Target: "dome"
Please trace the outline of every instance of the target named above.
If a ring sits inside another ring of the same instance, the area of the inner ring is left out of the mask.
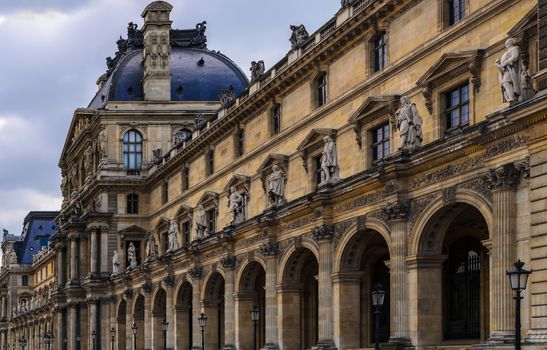
[[[171,101],[219,101],[219,93],[232,85],[235,97],[242,92],[248,84],[248,79],[237,65],[227,57],[217,52],[202,48],[180,47],[172,47],[170,55],[171,90]],[[142,85],[144,73],[142,49],[136,49],[122,56],[115,66],[110,75],[102,85],[98,93],[90,104],[89,108],[98,108],[108,101],[144,101],[143,83]]]

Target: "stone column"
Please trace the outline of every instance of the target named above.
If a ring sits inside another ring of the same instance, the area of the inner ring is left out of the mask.
[[[132,308],[133,302],[133,291],[129,289],[129,290],[124,291],[124,298],[126,302],[126,320],[125,324],[126,328],[125,332],[126,338],[126,345],[128,349],[133,349],[133,334],[132,327],[134,322],[135,322]]]
[[[234,270],[236,262],[235,257],[225,257],[221,259],[221,263],[225,271],[225,308],[224,312],[225,322],[225,334],[224,349],[228,350],[235,349],[235,335],[234,290]]]
[[[189,270],[189,273],[192,279],[192,313],[191,317],[193,318],[192,322],[193,332],[193,344],[192,349],[201,349],[201,334],[198,319],[201,313],[201,287],[200,289],[203,271],[201,267],[194,267]]]
[[[319,305],[318,316],[319,320],[318,331],[318,339],[317,348],[324,349],[331,349],[335,348],[334,339],[333,308],[332,279],[331,281],[332,265],[332,240],[334,236],[334,225],[330,224],[325,224],[316,227],[312,230],[312,234],[319,245],[318,278],[318,301]]]
[[[77,318],[77,313],[78,303],[70,303],[68,306],[68,334],[67,339],[68,337],[68,349],[77,349],[77,337],[78,333]]]
[[[56,330],[51,329],[55,337],[56,349],[59,350],[65,350],[65,346],[64,339],[66,336],[66,331],[65,329],[66,323],[64,319],[64,309],[62,308],[56,308]]]
[[[145,289],[144,301],[145,305],[144,312],[144,334],[145,338],[144,345],[145,350],[152,350],[152,302],[151,297],[152,287],[151,285]]]
[[[334,336],[335,342],[340,349],[360,348],[361,334],[360,329],[357,325],[361,325],[361,329],[367,323],[366,320],[361,320],[361,295],[360,297],[361,288],[360,283],[363,273],[359,272],[351,272],[337,273],[332,275],[333,291],[334,313],[334,327],[335,325]]]
[[[390,283],[391,301],[390,305],[391,319],[391,332],[389,341],[391,344],[399,346],[409,345],[408,322],[408,303],[406,253],[407,253],[407,234],[408,218],[410,206],[408,201],[397,201],[388,205],[383,209],[389,221],[391,229],[392,245],[390,252]]]
[[[497,343],[509,343],[514,341],[514,331],[515,313],[513,295],[505,271],[512,270],[516,257],[516,191],[520,178],[520,171],[512,164],[506,164],[495,169],[491,169],[489,173],[485,178],[492,189],[493,228],[492,241],[491,296],[490,342]]]
[[[98,228],[96,227],[92,227],[89,229],[90,237],[90,272],[92,276],[96,276],[98,272],[98,248],[99,250],[98,243]]]
[[[65,256],[65,245],[60,243],[57,243],[55,249],[56,249],[57,257],[57,267],[55,273],[56,271],[57,277],[57,284],[59,289],[66,285],[66,278],[65,271],[66,273]]]
[[[97,310],[98,304],[98,299],[89,299],[87,301],[89,312],[89,322],[88,324],[89,328],[88,333],[89,331],[88,348],[93,350],[93,344],[92,335],[95,330],[96,336],[96,345],[98,349],[100,347],[98,335],[99,335],[98,320]]]
[[[108,254],[109,250],[108,248],[109,226],[101,226],[100,229],[100,271],[102,275],[109,275],[109,261]]]
[[[70,244],[70,284],[78,284],[78,258],[77,260],[78,252],[78,233],[71,233],[68,237]]]
[[[277,257],[279,253],[278,243],[268,242],[260,247],[262,255],[265,256],[266,261],[265,282],[265,344],[264,348],[271,350],[279,349],[278,318],[278,314],[277,291],[276,287],[277,281]]]
[[[169,324],[167,328],[166,339],[166,350],[173,350],[175,342],[175,328],[174,305],[175,305],[174,292],[175,276],[169,276],[163,279],[166,292],[166,304],[165,319]]]

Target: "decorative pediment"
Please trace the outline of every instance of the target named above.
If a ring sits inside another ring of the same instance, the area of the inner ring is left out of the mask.
[[[224,192],[228,192],[232,186],[238,188],[242,187],[245,191],[247,193],[249,192],[251,180],[251,177],[241,174],[235,174],[228,182],[224,188]]]
[[[297,148],[297,150],[300,154],[302,158],[304,167],[307,173],[308,171],[308,158],[309,154],[317,150],[322,148],[324,144],[323,137],[329,136],[332,140],[336,140],[336,129],[324,128],[318,128],[316,129],[312,129],[310,132]]]
[[[202,205],[206,206],[209,204],[213,204],[216,208],[218,205],[219,194],[215,192],[211,191],[205,191],[198,202],[198,205]]]
[[[174,217],[179,218],[180,216],[187,215],[191,218],[193,214],[193,208],[185,204],[182,204],[177,211],[176,216]]]
[[[146,234],[147,232],[147,231],[141,227],[136,225],[132,225],[132,226],[126,228],[118,232],[119,235],[132,234],[141,234],[139,233]]]
[[[395,125],[395,113],[399,104],[400,95],[385,95],[383,96],[374,96],[368,97],[365,101],[350,117],[348,121],[354,125],[354,131],[356,135],[356,140],[360,149],[362,146],[362,141],[361,132],[362,126],[368,122],[380,117],[389,116],[391,125]]]
[[[73,117],[65,142],[61,155],[61,162],[68,151],[81,134],[85,131],[89,130],[91,123],[92,118],[96,112],[95,110],[85,109],[77,109],[74,113]]]
[[[481,62],[485,51],[482,49],[476,49],[472,50],[462,51],[443,54],[439,60],[415,83],[422,88],[422,93],[426,100],[426,106],[430,114],[432,113],[432,91],[435,87],[459,77],[467,73],[471,74],[471,82],[475,91],[478,92],[481,84],[480,76]]]
[[[270,154],[262,163],[258,169],[257,172],[260,176],[261,181],[264,192],[266,192],[266,180],[267,176],[271,173],[271,169],[273,165],[277,165],[282,169],[285,174],[287,174],[289,163],[289,156],[281,154]]]

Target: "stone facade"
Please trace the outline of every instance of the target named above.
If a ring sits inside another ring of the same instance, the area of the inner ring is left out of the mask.
[[[541,1],[476,0],[472,1],[416,0],[346,1],[334,18],[291,49],[287,56],[254,79],[241,93],[233,95],[233,86],[225,86],[216,101],[176,100],[193,87],[172,85],[177,73],[171,65],[171,82],[160,65],[148,67],[150,29],[172,36],[169,46],[191,31],[169,32],[171,5],[161,1],[150,4],[144,12],[144,42],[144,70],[156,78],[144,83],[144,98],[119,101],[107,95],[99,108],[76,109],[61,158],[63,205],[54,242],[57,288],[52,298],[56,349],[110,349],[201,349],[199,318],[202,312],[208,317],[203,340],[206,349],[253,349],[253,327],[250,311],[254,304],[261,310],[256,332],[260,349],[351,349],[372,347],[374,331],[371,291],[379,282],[387,293],[378,329],[382,346],[431,349],[510,346],[513,340],[515,311],[506,273],[518,257],[534,270],[522,304],[523,336],[529,348],[542,348],[547,340],[547,285],[545,244],[547,99],[543,84],[541,38]],[[514,37],[519,49],[518,70],[527,73],[534,92],[509,104],[502,99],[497,60],[507,52],[504,42]],[[283,198],[273,205],[267,190],[273,171],[282,171]],[[9,330],[8,343],[29,329]],[[194,63],[196,69],[208,68],[208,57]],[[457,3],[464,7],[457,14],[449,8]],[[99,80],[99,95],[109,80]],[[201,23],[192,35],[203,35]]]

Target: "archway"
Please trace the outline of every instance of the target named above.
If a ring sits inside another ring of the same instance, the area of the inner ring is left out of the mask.
[[[487,221],[476,207],[463,203],[456,203],[440,208],[428,221],[420,237],[416,269],[416,290],[423,293],[417,307],[425,312],[417,315],[418,338],[423,344],[435,343],[445,340],[465,342],[488,339],[489,319],[489,258],[486,247],[482,244],[489,238]],[[427,309],[420,307],[420,303],[430,305]]]
[[[160,288],[156,293],[154,297],[152,313],[152,342],[155,348],[162,349],[166,348],[165,337],[162,328],[162,323],[166,321],[166,293],[164,289]]]
[[[282,310],[281,317],[282,321],[281,338],[284,348],[295,349],[309,349],[316,345],[318,340],[318,262],[316,257],[310,249],[306,248],[298,248],[293,251],[286,264],[282,276],[282,282],[280,287]]]
[[[127,337],[126,330],[126,301],[122,300],[118,306],[116,322],[117,320],[117,330],[116,334],[117,338],[117,349],[126,349],[126,335]]]
[[[385,292],[384,304],[380,308],[379,338],[380,342],[385,342],[389,339],[390,331],[390,281],[388,265],[390,256],[388,245],[383,236],[378,231],[368,228],[363,231],[355,231],[341,244],[338,266],[339,270],[334,279],[333,291],[336,299],[335,304],[339,305],[335,309],[336,328],[335,335],[340,348],[365,348],[373,346],[375,339],[375,317],[371,293],[378,284]]]
[[[192,330],[193,324],[192,313],[193,309],[192,300],[192,291],[193,293],[192,285],[186,281],[179,288],[177,296],[177,303],[175,308],[176,316],[176,339],[177,349],[186,350],[191,350],[193,342],[193,334]]]
[[[204,311],[208,318],[205,333],[205,348],[213,350],[222,350],[224,346],[224,286],[225,282],[223,277],[219,272],[214,272],[209,278],[206,285],[203,303]]]
[[[245,350],[249,350],[253,349],[253,338],[254,326],[251,317],[250,310],[256,305],[260,312],[260,316],[257,327],[257,347],[262,349],[265,344],[265,271],[263,267],[260,263],[254,261],[248,264],[241,273],[236,300],[238,330],[237,339],[238,349]]]
[[[137,328],[137,333],[135,334],[136,350],[145,350],[145,339],[144,337],[145,333],[145,329],[144,314],[145,304],[144,297],[139,294],[136,299],[134,304],[133,315],[133,321]]]

